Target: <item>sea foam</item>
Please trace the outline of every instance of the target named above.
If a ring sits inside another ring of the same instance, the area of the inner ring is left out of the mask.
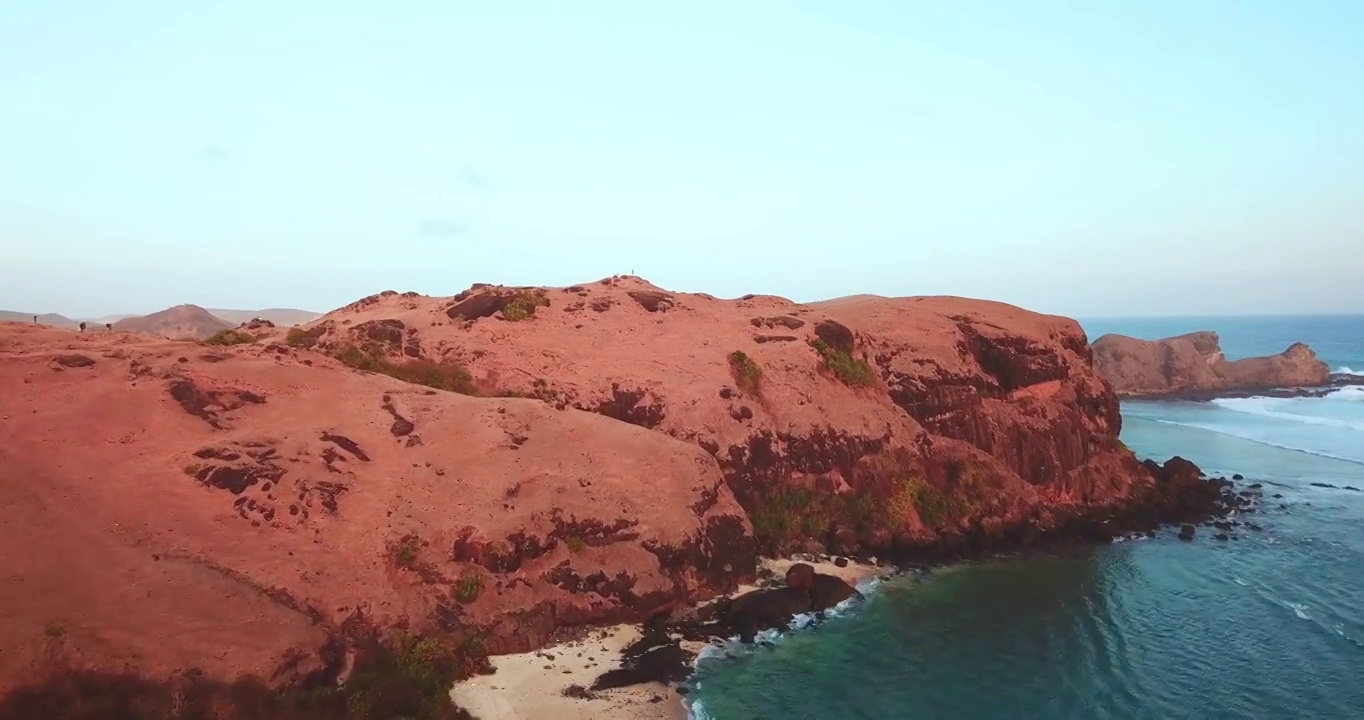
[[[758,633],[751,644],[743,643],[738,636],[709,643],[700,649],[693,664],[693,675],[686,682],[692,692],[682,701],[688,712],[688,720],[713,720],[699,698],[691,699],[703,684],[699,678],[704,666],[729,661],[755,652],[762,647],[778,644],[791,633],[809,629],[820,622],[815,613],[805,613],[793,617],[785,630],[771,629]],[[840,617],[853,615],[873,598],[887,576],[873,576],[859,581],[855,586],[863,598],[851,597],[824,611],[824,621]]]

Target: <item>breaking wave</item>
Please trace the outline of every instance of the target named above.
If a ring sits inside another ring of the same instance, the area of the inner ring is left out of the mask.
[[[693,675],[686,683],[691,691],[683,703],[686,708],[689,720],[715,720],[708,714],[703,701],[694,695],[703,685],[702,676],[709,670],[717,669],[717,665],[734,660],[782,643],[794,633],[808,630],[820,623],[842,617],[854,616],[871,601],[881,585],[890,576],[873,576],[857,583],[855,587],[862,594],[862,598],[852,597],[825,611],[822,621],[813,612],[794,616],[785,630],[771,629],[758,633],[751,644],[742,643],[738,636],[707,644],[698,653],[693,666]]]

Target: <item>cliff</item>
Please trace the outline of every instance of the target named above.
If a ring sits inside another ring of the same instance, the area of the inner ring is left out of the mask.
[[[441,659],[530,650],[573,628],[668,615],[753,577],[757,554],[813,549],[916,561],[965,557],[1071,539],[1108,539],[1121,532],[1205,516],[1227,493],[1192,467],[1143,467],[1121,443],[1117,397],[1094,370],[1085,336],[1075,321],[981,300],[858,296],[805,305],[766,295],[734,299],[668,292],[631,276],[564,288],[473,287],[451,298],[380,292],[293,329],[257,322],[232,346],[182,342],[125,333],[84,333],[20,324],[0,325],[0,543],[35,551],[15,556],[0,643],[0,686],[21,682],[32,664],[52,660],[151,677],[192,666],[222,683],[246,673],[274,684],[343,679],[394,631],[441,638]],[[775,599],[778,610],[738,603],[724,622],[746,629],[779,621],[787,605],[813,602],[798,588]],[[419,658],[381,667],[427,667],[435,649],[418,644]],[[421,673],[426,695],[443,697],[442,676]],[[65,686],[46,686],[39,698],[71,697]],[[419,715],[405,704],[381,716]]]
[[[1222,352],[1218,335],[1213,332],[1199,332],[1160,340],[1148,341],[1112,334],[1101,337],[1092,344],[1095,369],[1110,383],[1117,394],[1129,397],[1181,396],[1188,397],[1209,397],[1235,392],[1324,385],[1330,380],[1330,370],[1306,344],[1296,343],[1278,355],[1230,361]]]
[[[927,556],[980,553],[1007,528],[1017,528],[1024,543],[1059,526],[1076,511],[1120,505],[1149,490],[1151,482],[1119,439],[1118,400],[1092,368],[1086,337],[1076,322],[992,302],[949,297],[893,298],[858,296],[805,305],[766,295],[730,300],[667,291],[631,276],[564,288],[514,288],[477,285],[449,299],[388,292],[363,299],[289,335],[292,343],[336,355],[361,368],[380,369],[413,361],[440,362],[461,369],[468,392],[538,398],[554,407],[585,409],[695,444],[715,457],[733,493],[748,512],[765,552],[826,548],[835,552]]]

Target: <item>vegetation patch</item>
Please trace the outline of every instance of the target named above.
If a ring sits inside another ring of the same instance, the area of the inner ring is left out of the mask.
[[[229,329],[218,332],[204,341],[207,344],[211,345],[228,346],[244,344],[250,344],[256,342],[257,338],[249,333],[234,329]]]
[[[570,536],[565,541],[566,545],[570,552],[575,554],[582,553],[586,547],[584,540],[580,537],[576,536]]]
[[[855,387],[867,387],[875,384],[875,375],[871,367],[866,361],[854,358],[849,352],[834,348],[818,338],[811,343],[822,359],[823,367],[830,372],[844,384]]]
[[[760,394],[763,371],[754,360],[741,351],[736,350],[729,355],[729,363],[731,374],[737,386],[743,391],[755,395]]]
[[[402,537],[392,548],[392,556],[396,566],[406,569],[411,569],[415,567],[420,547],[420,538],[415,534],[409,534]]]
[[[451,361],[439,362],[425,358],[396,362],[390,360],[378,346],[372,345],[362,348],[353,344],[346,344],[332,352],[332,356],[347,366],[357,369],[384,374],[402,381],[442,390],[472,395],[476,390],[471,375],[461,363]]]
[[[751,516],[755,535],[763,547],[775,552],[780,552],[798,541],[817,537],[822,534],[828,512],[827,499],[819,496],[812,489],[801,487],[781,488],[760,501]]]
[[[751,516],[755,535],[765,552],[780,554],[788,553],[806,540],[824,541],[834,528],[850,529],[859,535],[903,530],[909,518],[917,516],[925,527],[938,528],[980,512],[988,497],[987,482],[988,470],[974,463],[960,462],[950,467],[945,488],[939,488],[912,474],[892,474],[874,485],[842,493],[824,492],[808,487],[784,487],[768,493],[755,501]]]
[[[287,345],[297,348],[311,348],[316,342],[316,338],[312,336],[306,331],[297,327],[287,330],[285,341]]]
[[[926,527],[938,527],[968,514],[974,510],[974,502],[960,491],[949,492],[936,488],[918,477],[907,476],[899,478],[884,501],[888,515],[894,518],[902,518],[907,517],[911,508]]]
[[[538,307],[547,307],[550,303],[549,299],[542,293],[534,291],[521,291],[512,297],[502,310],[503,318],[509,321],[520,321],[527,320],[533,317]]]
[[[403,634],[390,637],[362,653],[349,680],[341,687],[323,680],[273,689],[259,678],[248,676],[229,683],[211,680],[198,670],[189,670],[166,680],[155,680],[127,673],[101,672],[56,665],[41,681],[16,689],[0,699],[0,718],[41,718],[45,720],[102,720],[106,718],[136,718],[178,720],[333,720],[473,720],[473,716],[455,706],[449,698],[449,688],[457,680],[488,671],[487,651],[480,637],[412,636]]]
[[[469,604],[475,602],[480,595],[483,588],[482,578],[475,574],[470,574],[463,577],[455,583],[452,589],[452,595],[455,600],[462,604]]]

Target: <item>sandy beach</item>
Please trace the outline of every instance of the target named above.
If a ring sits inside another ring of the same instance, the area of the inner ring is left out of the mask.
[[[563,693],[570,686],[590,687],[599,675],[618,666],[622,649],[640,638],[639,629],[631,624],[592,630],[584,639],[553,646],[538,651],[492,657],[495,674],[472,678],[453,686],[450,695],[454,702],[482,720],[616,720],[686,720],[688,714],[681,695],[673,688],[655,682],[597,692],[590,698],[568,696]],[[808,562],[818,572],[839,577],[853,585],[889,569],[850,562],[846,567],[838,567],[831,561],[812,561],[793,558],[764,560],[761,566],[781,579],[790,566],[798,562]],[[759,584],[741,585],[735,595],[758,589]]]

